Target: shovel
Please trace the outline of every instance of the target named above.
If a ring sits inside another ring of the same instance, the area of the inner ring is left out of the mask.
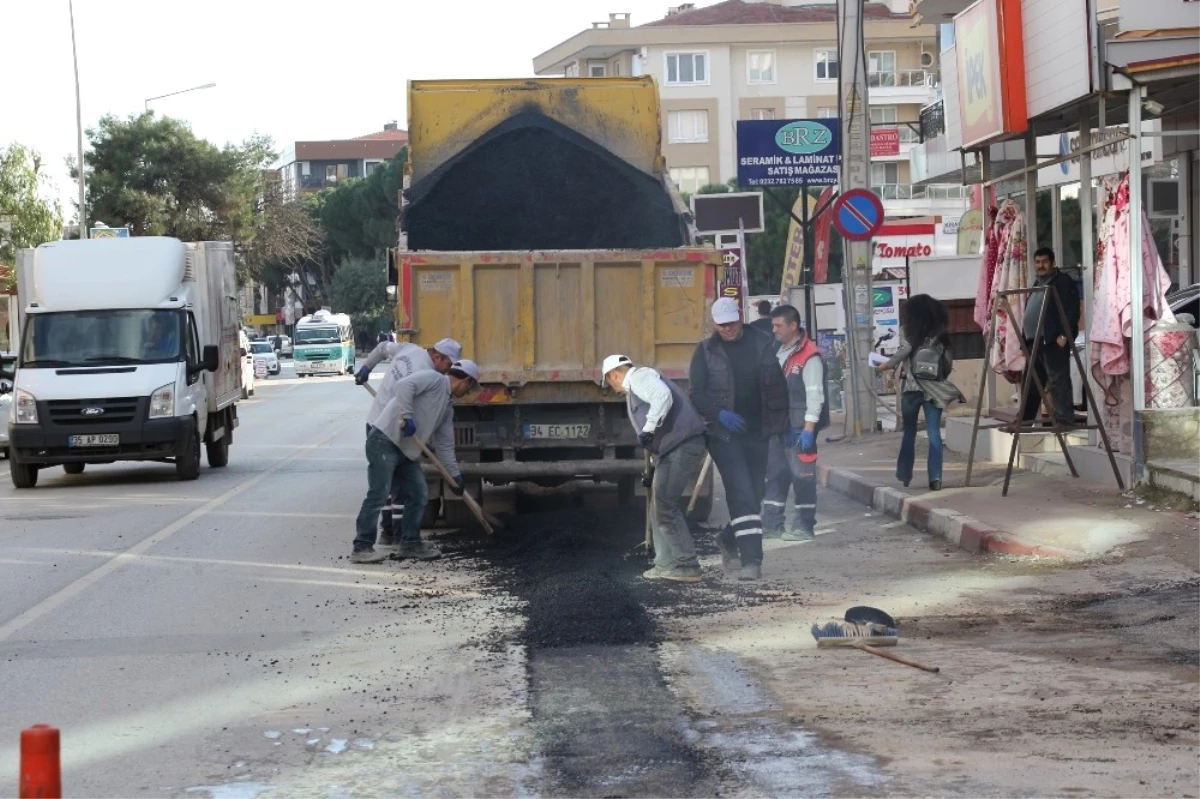
[[[492,515],[485,512],[468,491],[464,491],[461,497],[488,535],[494,534],[494,527],[503,527],[502,523]],[[453,477],[445,466],[419,437],[413,436],[413,440],[417,443],[422,452],[435,466],[441,474],[444,480],[449,484],[455,484]],[[373,397],[376,393],[375,389],[368,383],[364,383],[363,386]]]

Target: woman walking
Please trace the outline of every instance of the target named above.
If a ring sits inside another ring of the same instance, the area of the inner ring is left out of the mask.
[[[925,293],[908,298],[902,328],[903,340],[895,356],[876,367],[880,372],[903,366],[901,410],[904,431],[897,463],[896,477],[907,487],[913,476],[918,415],[924,409],[929,445],[927,469],[930,490],[938,491],[942,485],[943,445],[941,433],[942,411],[955,401],[965,402],[965,396],[948,378],[954,364],[947,330],[949,317],[942,303]]]

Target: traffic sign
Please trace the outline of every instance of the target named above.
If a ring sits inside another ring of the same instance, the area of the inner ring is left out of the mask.
[[[843,238],[852,241],[864,241],[870,239],[881,229],[884,219],[884,210],[878,195],[866,189],[851,189],[842,193],[834,203],[833,214],[833,223]]]

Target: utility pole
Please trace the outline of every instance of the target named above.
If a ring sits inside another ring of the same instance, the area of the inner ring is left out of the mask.
[[[88,230],[86,218],[85,175],[83,152],[83,134],[78,65],[75,30],[73,11],[73,0],[69,0],[69,9],[75,84],[75,93],[77,117],[77,144],[78,166],[79,207],[78,214],[79,238],[83,240],[88,238]]]
[[[839,186],[843,193],[851,189],[870,189],[867,68],[865,55],[863,6],[859,0],[837,0],[839,36],[839,100],[843,153]],[[870,241],[855,242],[843,240],[843,280],[847,309],[847,336],[849,368],[861,378],[852,382],[854,388],[847,411],[853,420],[853,435],[874,434],[876,422],[876,401],[872,390],[873,372],[866,366],[874,332],[871,275],[872,245]]]

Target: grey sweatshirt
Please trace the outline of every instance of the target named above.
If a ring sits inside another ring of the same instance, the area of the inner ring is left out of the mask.
[[[423,369],[397,381],[395,396],[381,411],[373,425],[382,432],[412,461],[420,461],[421,450],[412,437],[402,437],[401,428],[404,419],[413,419],[417,429],[416,436],[426,443],[452,474],[459,474],[455,450],[453,418],[449,378],[435,371]]]

